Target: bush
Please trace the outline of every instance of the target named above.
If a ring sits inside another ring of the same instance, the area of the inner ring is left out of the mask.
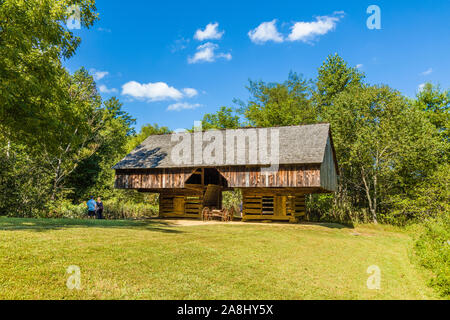
[[[158,216],[158,205],[150,203],[143,203],[123,202],[117,199],[103,201],[104,207],[103,215],[105,219],[113,220],[120,219],[141,219],[150,218]],[[83,219],[88,217],[88,212],[85,202],[77,205],[72,204],[69,200],[62,200],[64,201],[53,202],[49,203],[46,209],[37,214],[37,217],[42,218],[54,218]]]
[[[450,297],[450,214],[448,213],[444,214],[437,218],[431,219],[423,223],[423,227],[417,236],[415,247],[416,256],[420,264],[433,272],[433,277],[430,281],[430,285],[438,290],[444,297]]]
[[[157,204],[151,203],[143,203],[123,202],[115,199],[113,200],[104,201],[104,214],[105,219],[143,219],[148,218],[157,217],[159,213],[159,208]]]
[[[223,203],[223,208],[228,209],[234,209],[237,214],[238,212],[240,216],[240,207],[242,203],[243,199],[241,190],[237,189],[234,189],[236,190],[223,192],[223,198],[222,205]]]
[[[39,212],[37,215],[38,218],[53,218],[58,219],[62,218],[73,219],[82,219],[87,217],[87,209],[85,204],[74,205],[68,200],[61,200],[63,201],[52,202],[48,203],[46,209]]]

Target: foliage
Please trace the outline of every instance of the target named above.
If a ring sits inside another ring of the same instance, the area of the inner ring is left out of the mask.
[[[166,134],[171,133],[171,131],[168,127],[162,126],[164,127],[160,127],[158,124],[150,125],[152,124],[149,124],[142,126],[140,133],[132,135],[128,141],[126,149],[128,154],[130,152],[138,146],[146,139],[150,136],[153,135]]]
[[[158,207],[156,204],[143,202],[136,203],[132,201],[125,201],[117,199],[113,199],[109,200],[103,201],[104,207],[103,217],[108,220],[129,219],[142,219],[154,217],[158,215]],[[41,218],[64,219],[88,219],[88,214],[86,202],[76,205],[68,200],[62,200],[48,203],[45,211],[40,211],[37,217]]]
[[[71,198],[75,201],[80,201],[89,197],[89,195],[94,195],[109,198],[114,197],[119,191],[113,188],[114,184],[114,172],[111,168],[124,157],[128,152],[128,145],[134,131],[132,127],[135,121],[130,115],[122,110],[123,105],[118,99],[114,98],[105,101],[102,108],[97,111],[101,114],[100,126],[97,139],[98,147],[95,153],[81,161],[69,178],[68,185],[72,191]]]
[[[248,121],[247,125],[260,127],[283,126],[306,124],[317,122],[317,117],[316,110],[311,100],[312,93],[312,89],[309,81],[303,79],[301,75],[291,72],[287,80],[283,84],[273,83],[266,83],[262,81],[249,81],[248,89],[251,97],[248,103],[235,99],[235,101],[240,107],[239,111]]]
[[[392,224],[405,224],[409,222],[420,222],[445,216],[450,215],[450,164],[446,163],[438,167],[436,171],[422,183],[418,185],[408,194],[399,194],[392,197],[392,209],[385,215],[385,220]]]
[[[118,201],[115,199],[106,201],[104,203],[105,212],[104,210],[104,215],[106,219],[136,219],[153,218],[158,216],[159,211],[158,204],[152,203],[138,202],[138,203],[130,201],[127,202],[123,201]]]
[[[228,107],[222,106],[216,113],[210,114],[205,114],[202,121],[202,127],[204,130],[215,129],[238,129],[241,125],[239,116],[233,113],[233,109]]]
[[[415,252],[418,260],[421,265],[429,269],[433,272],[433,277],[430,281],[430,285],[437,289],[441,294],[443,296],[450,298],[450,215],[448,209],[445,214],[440,215],[436,218],[428,219],[423,225],[422,231],[419,235],[415,245]]]
[[[66,22],[72,13],[68,8],[72,5],[78,5],[80,9],[80,20],[81,26],[88,28],[93,25],[97,17],[94,0],[3,0],[0,9],[0,121],[4,135],[11,139],[20,140],[22,144],[31,145],[42,142],[58,142],[58,137],[49,136],[47,132],[57,132],[60,128],[58,121],[54,119],[52,115],[67,111],[67,104],[59,104],[67,93],[67,85],[64,79],[67,72],[62,66],[61,59],[66,59],[72,56],[79,45],[80,41],[66,26]]]
[[[323,113],[324,119],[331,123],[333,130],[333,136],[341,173],[341,184],[340,189],[342,193],[348,193],[358,207],[368,207],[374,221],[378,220],[377,213],[385,211],[389,208],[385,204],[391,195],[402,191],[406,185],[413,186],[425,179],[437,165],[439,160],[439,152],[441,143],[434,132],[432,127],[416,108],[410,105],[398,92],[387,87],[365,86],[350,89],[339,94]],[[425,154],[428,161],[422,161]]]
[[[38,157],[30,157],[27,152],[27,148],[19,144],[8,142],[6,138],[0,135],[0,215],[20,217],[30,217],[35,216],[40,212],[45,210],[45,205],[48,199],[48,195],[51,191],[51,178],[41,164],[42,159]]]
[[[232,209],[232,207],[235,211],[240,213],[241,210],[240,207],[243,201],[242,194],[241,190],[237,189],[236,189],[232,191],[223,192],[223,207],[226,209]]]
[[[448,142],[450,138],[448,133],[449,129],[450,119],[450,91],[446,90],[442,91],[440,86],[435,86],[430,83],[426,83],[422,90],[417,94],[417,98],[415,102],[418,107],[425,111],[427,116],[432,124],[437,128],[443,139],[444,139]]]
[[[353,88],[361,87],[364,79],[365,75],[353,67],[349,67],[342,57],[337,54],[328,56],[318,71],[318,77],[316,83],[316,90],[314,93],[314,99],[318,109],[320,118],[322,110],[333,104],[333,100],[341,93]]]

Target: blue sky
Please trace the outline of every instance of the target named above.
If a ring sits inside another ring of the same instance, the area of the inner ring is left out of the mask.
[[[444,88],[450,88],[450,1],[300,1],[156,1],[134,0],[125,2],[116,0],[98,0],[96,5],[101,18],[90,30],[72,30],[83,39],[76,56],[65,62],[71,72],[83,66],[96,75],[97,83],[105,99],[116,95],[124,104],[124,109],[137,119],[137,129],[147,123],[157,123],[174,129],[192,127],[194,120],[202,120],[203,114],[214,112],[222,105],[231,106],[233,98],[248,99],[246,87],[249,79],[271,82],[284,82],[290,70],[303,74],[307,78],[315,78],[319,67],[329,54],[338,53],[352,66],[358,66],[366,75],[370,84],[386,84],[411,97],[415,95],[422,83],[429,81],[440,84]],[[377,5],[381,11],[381,29],[368,29],[366,22],[371,14],[365,12],[370,5]]]

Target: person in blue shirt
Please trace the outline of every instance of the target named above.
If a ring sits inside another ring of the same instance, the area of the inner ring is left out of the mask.
[[[91,196],[89,201],[87,202],[88,212],[88,218],[95,217],[96,211],[96,201],[94,200],[94,196]]]

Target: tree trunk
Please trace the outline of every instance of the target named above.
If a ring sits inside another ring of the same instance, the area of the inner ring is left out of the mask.
[[[373,208],[372,212],[373,222],[376,224],[378,224],[377,215],[377,176],[375,173],[374,178],[374,191]]]
[[[361,174],[364,185],[369,206],[369,210],[372,215],[373,221],[376,225],[378,223],[376,213],[376,198],[375,198],[373,203],[370,193],[370,187],[367,183],[367,180],[366,180],[364,168],[361,168]]]
[[[8,139],[6,152],[6,156],[9,161],[10,158],[10,153],[11,143],[9,139]]]
[[[54,201],[56,198],[57,191],[59,179],[60,179],[60,173],[61,163],[61,159],[59,159],[58,162],[58,164],[55,171],[55,176],[53,184],[52,192],[51,196],[51,200]]]

